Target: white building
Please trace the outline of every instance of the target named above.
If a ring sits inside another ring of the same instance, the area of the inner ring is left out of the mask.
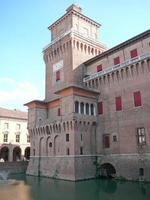
[[[0,157],[1,161],[18,161],[24,159],[29,159],[30,153],[30,137],[28,133],[27,126],[27,114],[28,113],[17,110],[9,110],[4,108],[0,108]]]

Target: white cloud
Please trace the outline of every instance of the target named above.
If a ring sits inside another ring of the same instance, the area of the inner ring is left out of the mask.
[[[0,86],[1,84],[0,91],[0,106],[3,107],[10,107],[14,108],[23,109],[23,104],[24,104],[35,99],[43,99],[43,97],[38,93],[40,93],[37,86],[36,86],[32,83],[28,81],[18,82],[17,81],[13,79],[8,77],[3,77],[5,78],[0,78]],[[5,87],[5,83],[7,83],[7,90]]]

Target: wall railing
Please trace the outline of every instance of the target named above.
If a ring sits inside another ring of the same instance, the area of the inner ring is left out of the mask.
[[[145,58],[149,58],[150,56],[150,52],[146,52],[136,57],[125,61],[120,64],[116,65],[114,65],[103,70],[104,71],[97,72],[93,74],[89,75],[83,79],[83,82],[86,82],[91,80],[102,76],[107,74],[111,72],[113,72],[117,70],[128,66],[136,63],[145,59]]]

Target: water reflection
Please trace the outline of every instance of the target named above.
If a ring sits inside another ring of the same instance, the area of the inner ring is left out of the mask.
[[[31,200],[30,195],[30,190],[29,186],[25,185],[24,181],[19,181],[18,184],[2,185],[0,188],[0,200]]]
[[[150,183],[139,183],[127,182],[111,180],[94,180],[74,182],[64,181],[47,178],[41,178],[29,176],[17,176],[13,177],[19,180],[19,184],[5,187],[0,187],[0,200],[106,200],[135,200],[150,200]]]

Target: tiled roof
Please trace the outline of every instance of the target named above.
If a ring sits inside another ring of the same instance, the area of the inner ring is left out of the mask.
[[[19,110],[14,109],[14,110],[7,109],[3,108],[0,107],[0,117],[9,118],[22,119],[26,119],[27,121],[27,112],[23,112]]]

